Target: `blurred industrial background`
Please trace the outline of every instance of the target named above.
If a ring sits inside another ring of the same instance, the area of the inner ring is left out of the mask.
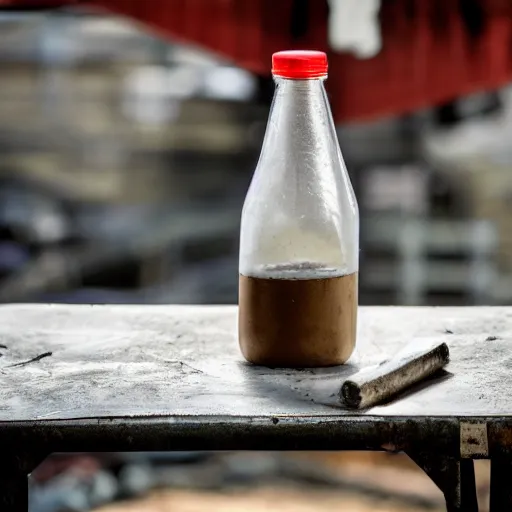
[[[236,303],[238,232],[241,207],[260,149],[273,88],[269,75],[252,73],[202,48],[157,37],[128,19],[90,10],[61,9],[44,12],[4,12],[1,17],[0,58],[0,180],[0,301],[196,303]],[[348,93],[329,84],[341,145],[358,196],[361,212],[361,304],[506,304],[512,302],[512,240],[507,222],[512,206],[509,137],[512,132],[511,102],[507,87],[476,93],[393,116],[376,115],[371,120],[342,122],[336,108],[336,98]]]
[[[84,6],[42,10],[21,10],[5,0],[0,25],[0,302],[37,301],[103,303],[237,303],[239,213],[258,157],[273,90],[268,52],[255,50],[258,60],[233,36],[237,13],[245,18],[263,16],[262,27],[238,24],[246,46],[273,37],[274,48],[317,46],[319,19],[325,31],[328,2],[281,0],[266,2],[169,0],[152,4],[155,11],[166,5],[166,17],[154,12],[156,31],[132,19]],[[510,87],[512,17],[500,1],[383,0],[380,16],[382,44],[369,57],[344,49],[330,58],[332,72],[328,85],[342,150],[357,194],[361,213],[360,304],[460,305],[512,303],[512,232],[508,226],[512,207],[512,95]],[[316,456],[156,454],[152,456],[57,457],[44,464],[34,479],[32,511],[47,512],[88,510],[115,499],[137,497],[156,487],[169,489],[142,501],[100,509],[106,511],[232,510],[289,510],[374,510],[443,510],[441,494],[401,456]],[[271,8],[289,10],[289,17],[265,14]],[[480,490],[484,500],[488,485],[484,466]],[[121,13],[133,15],[134,0]],[[232,6],[235,10],[230,19],[221,17]],[[141,9],[136,17],[147,22]]]

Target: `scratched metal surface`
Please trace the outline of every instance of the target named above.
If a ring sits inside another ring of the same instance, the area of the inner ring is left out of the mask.
[[[0,307],[0,343],[8,348],[0,348],[0,422],[38,421],[42,422],[86,418],[132,418],[161,416],[214,417],[220,418],[239,417],[321,417],[366,416],[413,418],[427,416],[455,417],[507,416],[512,414],[512,308],[360,308],[358,346],[350,363],[342,367],[314,370],[276,370],[251,366],[242,360],[236,342],[236,307],[7,305]],[[389,404],[358,413],[344,410],[338,403],[337,394],[341,381],[361,366],[376,363],[400,349],[406,342],[434,337],[446,341],[450,347],[452,359],[446,375],[416,389]],[[47,352],[53,355],[26,365],[12,366]]]

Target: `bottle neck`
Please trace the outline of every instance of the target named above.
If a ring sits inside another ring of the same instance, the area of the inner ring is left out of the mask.
[[[276,94],[280,91],[286,91],[287,94],[300,96],[301,95],[321,94],[324,89],[325,78],[305,79],[290,79],[274,76],[273,78],[276,85]]]
[[[323,160],[331,158],[333,149],[338,147],[335,131],[324,85],[324,79],[293,80],[275,77],[276,87],[262,150],[260,163],[263,168],[271,168],[273,172],[305,170],[312,167],[321,168],[326,166]]]
[[[324,79],[310,79],[304,80],[286,79],[279,77],[274,77],[276,85],[273,106],[273,111],[277,109],[290,113],[292,117],[298,115],[303,119],[307,117],[313,118],[316,116],[325,116],[325,110],[329,108],[326,99],[324,84]]]

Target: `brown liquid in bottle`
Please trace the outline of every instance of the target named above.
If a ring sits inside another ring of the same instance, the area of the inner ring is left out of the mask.
[[[276,267],[262,273],[266,277],[249,277],[239,274],[239,342],[244,357],[252,363],[274,367],[317,367],[343,364],[351,355],[355,346],[358,296],[358,272],[343,276],[315,278],[311,279],[293,278],[293,269],[289,267],[285,269]],[[300,264],[300,270],[304,271],[304,264]]]

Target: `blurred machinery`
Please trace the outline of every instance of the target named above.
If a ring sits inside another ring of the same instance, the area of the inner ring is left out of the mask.
[[[0,42],[0,56],[5,78],[0,95],[0,101],[5,107],[0,115],[0,144],[4,155],[0,168],[3,183],[0,201],[0,224],[4,231],[3,254],[6,267],[0,289],[1,301],[35,299],[154,302],[232,301],[236,294],[236,274],[227,279],[227,298],[222,285],[212,286],[199,265],[202,260],[223,270],[228,260],[236,267],[239,213],[263,127],[266,107],[247,102],[257,94],[257,80],[250,74],[203,53],[162,43],[115,19],[71,14],[51,16],[25,14],[21,17],[6,16],[2,21],[6,36]],[[84,285],[96,290],[71,296],[69,292]],[[169,289],[164,284],[179,273],[180,279]],[[197,281],[210,288],[207,299],[202,294]]]

